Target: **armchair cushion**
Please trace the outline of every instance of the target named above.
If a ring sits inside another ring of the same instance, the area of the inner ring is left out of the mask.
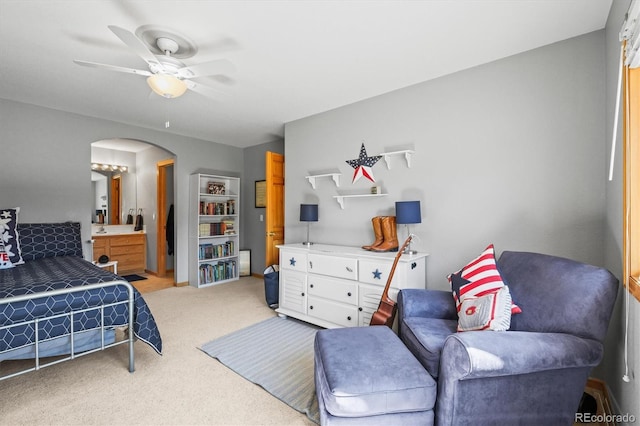
[[[437,379],[439,373],[441,353],[446,339],[450,335],[456,332],[458,321],[450,319],[443,319],[419,317],[405,317],[402,326],[404,332],[400,335],[403,342],[433,378]]]
[[[536,253],[503,251],[499,261],[499,266],[502,274],[508,282],[512,297],[522,308],[522,314],[512,316],[510,329],[522,331],[565,333],[602,342],[605,338],[618,289],[618,279],[606,269],[560,257]]]

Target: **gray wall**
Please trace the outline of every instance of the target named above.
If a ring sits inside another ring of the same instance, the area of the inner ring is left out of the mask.
[[[421,200],[423,223],[410,228],[418,237],[412,247],[430,255],[427,261],[427,281],[430,288],[447,289],[445,276],[478,254],[488,243],[495,243],[497,251],[508,250],[535,251],[564,256],[599,265],[603,263],[602,247],[605,191],[605,102],[604,30],[575,38],[289,123],[285,125],[286,185],[285,238],[288,243],[304,241],[306,227],[298,221],[299,203],[318,201],[319,205],[319,222],[311,224],[311,241],[357,246],[374,241],[370,218],[377,215],[394,215],[394,201]],[[341,192],[368,192],[372,183],[364,179],[351,184],[352,168],[344,161],[357,158],[362,141],[369,155],[409,147],[416,151],[409,169],[402,157],[393,157],[390,171],[380,160],[373,168],[374,176],[388,197],[367,199],[346,199],[344,211],[332,197]],[[342,173],[340,189],[329,179],[320,181],[315,192],[304,177],[310,173],[337,167]]]
[[[92,195],[90,176],[91,141],[115,138],[131,138],[151,143],[176,154],[176,163],[174,167],[176,228],[176,280],[181,283],[188,280],[187,255],[189,175],[198,170],[234,170],[240,175],[243,168],[243,149],[154,130],[141,128],[0,99],[0,199],[3,206],[22,207],[20,218],[21,222],[81,221],[84,241],[90,238]],[[90,252],[87,247],[84,255],[88,258]]]
[[[246,148],[244,149],[244,180],[242,184],[243,189],[242,194],[242,219],[243,227],[241,236],[242,242],[242,249],[251,249],[251,274],[263,274],[265,268],[266,244],[265,230],[266,208],[255,208],[255,181],[264,180],[266,176],[266,163],[265,159],[267,151],[284,154],[284,140],[279,140]],[[263,220],[259,219],[262,214]]]
[[[638,337],[640,320],[640,303],[633,297],[629,297],[629,335],[628,339],[629,357],[629,375],[633,378],[629,384],[621,380],[625,370],[624,356],[625,304],[626,291],[621,288],[607,339],[604,361],[598,372],[604,370],[603,377],[610,389],[610,394],[617,412],[634,414],[637,420],[640,416],[640,389],[637,379],[633,379],[636,372],[640,372],[640,341]],[[605,233],[603,242],[606,267],[618,277],[622,279],[623,213],[622,126],[622,118],[618,125],[613,180],[606,183],[606,212]],[[618,77],[618,67],[620,52],[620,45],[618,35],[631,0],[617,0],[613,2],[606,28],[606,88],[607,92],[606,103],[606,132],[603,144],[605,145],[608,166],[613,131]]]

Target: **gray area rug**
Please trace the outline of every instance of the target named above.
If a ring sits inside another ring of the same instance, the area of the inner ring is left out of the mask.
[[[286,319],[274,317],[221,337],[203,345],[200,349],[246,379],[258,385],[294,409],[307,415],[309,419],[319,424],[319,415],[314,380],[314,355],[313,351],[315,334],[320,328],[291,318]]]

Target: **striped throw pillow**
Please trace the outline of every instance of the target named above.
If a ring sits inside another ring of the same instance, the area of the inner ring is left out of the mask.
[[[459,313],[462,301],[467,297],[479,297],[500,289],[506,285],[499,272],[496,262],[494,245],[490,243],[480,255],[470,262],[457,272],[449,275],[448,279],[452,287],[452,292]],[[522,312],[520,308],[512,301],[511,308],[511,314],[517,314]]]

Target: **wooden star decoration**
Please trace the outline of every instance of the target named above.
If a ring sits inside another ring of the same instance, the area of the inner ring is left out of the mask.
[[[375,156],[371,157],[367,156],[366,149],[364,143],[362,143],[359,158],[345,161],[355,169],[352,181],[354,183],[363,176],[373,182],[376,182],[374,177],[371,169],[377,162],[382,156]]]

